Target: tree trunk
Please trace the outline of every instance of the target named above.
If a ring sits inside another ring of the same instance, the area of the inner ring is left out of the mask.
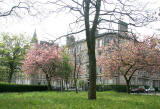
[[[73,84],[76,90],[75,89],[76,93],[78,93],[77,84],[77,80],[78,79],[74,78],[74,84]]]
[[[47,74],[46,73],[46,78],[48,86],[48,90],[52,90],[51,84],[51,80]]]
[[[63,91],[63,80],[61,80],[61,91]]]
[[[77,79],[75,79],[75,83],[76,93],[78,93],[77,84]]]
[[[74,75],[73,73],[74,79],[74,86],[76,89],[76,93],[78,93],[77,88],[77,80],[76,76],[77,64],[77,50],[75,45],[74,52],[74,59],[75,57],[74,64],[75,62],[74,69]],[[77,73],[78,73],[78,72],[77,71]]]
[[[88,98],[89,100],[96,99],[96,64],[95,49],[95,35],[97,28],[99,17],[101,4],[101,0],[96,0],[96,12],[94,18],[93,24],[91,28],[90,21],[90,4],[92,3],[91,0],[84,0],[84,18],[85,22],[86,36],[87,45],[88,49],[89,61],[89,83]]]
[[[130,93],[130,80],[129,80],[125,78],[126,82],[126,91],[129,95]]]
[[[88,95],[88,99],[96,99],[96,63],[95,54],[95,50],[90,50],[89,55],[89,84]]]
[[[131,88],[130,83],[132,77],[136,70],[137,71],[139,69],[134,69],[132,73],[129,77],[128,79],[126,75],[124,75],[124,76],[126,83],[126,89],[128,94],[130,94],[130,86]],[[132,67],[131,65],[130,67],[126,73],[127,75],[127,73]]]
[[[68,80],[65,81],[67,90],[68,92]]]
[[[13,72],[10,72],[9,75],[8,79],[8,83],[11,83]]]

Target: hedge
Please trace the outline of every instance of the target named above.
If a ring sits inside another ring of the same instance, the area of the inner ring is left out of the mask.
[[[12,84],[4,83],[0,83],[0,92],[22,92],[37,91],[44,91],[48,90],[47,86],[41,85],[24,85]]]
[[[107,91],[111,90],[119,92],[126,92],[126,85],[97,85],[96,88],[97,91]],[[138,85],[132,85],[131,88],[133,88],[140,87]],[[145,86],[145,88],[148,88],[148,86]]]

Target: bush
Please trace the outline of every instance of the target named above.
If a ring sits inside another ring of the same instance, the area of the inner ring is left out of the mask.
[[[97,91],[107,91],[111,90],[119,92],[126,92],[126,85],[97,85],[96,88]],[[140,87],[137,85],[133,85],[132,84],[131,89],[133,88]],[[147,87],[146,85],[145,87]]]
[[[156,92],[160,91],[158,89],[158,87],[154,87]]]
[[[0,92],[22,92],[37,91],[46,91],[48,89],[47,86],[41,85],[24,85],[12,84],[4,83],[0,83]]]
[[[121,92],[126,92],[126,86],[124,85],[97,85],[96,89],[97,87],[97,91],[107,91],[111,90]]]

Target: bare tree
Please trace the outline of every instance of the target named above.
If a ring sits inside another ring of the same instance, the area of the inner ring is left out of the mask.
[[[5,0],[1,0],[0,3],[1,8],[0,11],[0,17],[5,17],[13,15],[17,16],[21,16],[20,15],[21,12],[19,11],[23,10],[28,11],[26,12],[30,13],[30,9],[31,5],[29,4],[30,3],[24,0],[23,1],[21,0],[14,1],[16,0],[11,1]]]
[[[95,43],[96,31],[99,30],[115,30],[112,28],[112,24],[117,24],[120,20],[125,19],[123,20],[127,19],[127,21],[128,25],[137,26],[141,26],[157,20],[157,17],[154,16],[155,12],[152,11],[145,7],[146,4],[142,3],[140,5],[140,1],[136,0],[68,0],[55,0],[51,1],[51,0],[44,3],[49,5],[53,4],[54,5],[56,9],[54,12],[67,11],[71,13],[76,17],[76,21],[75,21],[71,24],[76,24],[79,30],[76,29],[76,31],[71,31],[71,33],[69,33],[69,35],[79,33],[85,30],[87,45],[88,49],[89,63],[89,82],[88,99],[96,99],[96,67],[95,48]],[[63,35],[65,36],[60,36],[62,37],[66,37],[67,35]]]
[[[79,47],[80,45],[76,42],[75,41],[74,48],[74,54],[73,52],[74,60],[74,69],[73,73],[74,85],[76,89],[76,93],[78,93],[77,80],[79,79],[79,75],[80,75],[82,68],[81,70],[82,66],[83,54],[81,52],[81,47]]]

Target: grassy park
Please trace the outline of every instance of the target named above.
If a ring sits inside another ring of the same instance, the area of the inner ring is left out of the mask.
[[[160,36],[160,9],[160,0],[42,0],[0,0],[0,57],[0,109],[160,109]],[[132,93],[137,92],[137,93],[146,92],[146,94],[130,94],[130,88]],[[146,95],[150,92],[156,92],[152,95]],[[82,91],[78,93],[73,92],[80,90]]]
[[[160,109],[160,96],[151,95],[153,96],[145,95],[130,95],[125,93],[121,93],[110,91],[106,91],[108,92],[97,92],[97,100],[88,100],[87,97],[87,92],[81,92],[77,94],[74,92],[39,92],[11,93],[0,93],[0,109]]]

